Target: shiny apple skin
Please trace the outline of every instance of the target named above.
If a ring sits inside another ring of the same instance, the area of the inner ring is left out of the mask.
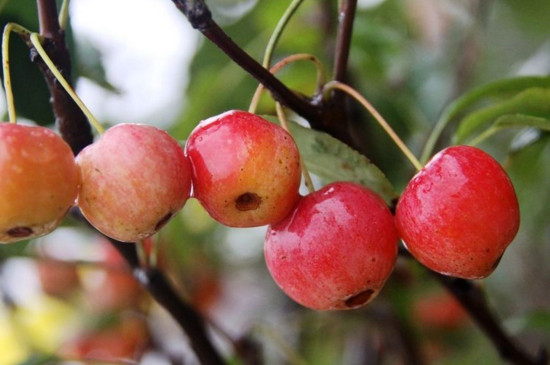
[[[299,199],[299,188],[301,179],[300,158],[298,149],[291,135],[279,126],[248,112],[233,110],[202,121],[191,134],[186,144],[186,153],[190,160],[193,171],[193,194],[213,218],[224,225],[232,227],[253,227],[274,223],[284,218],[291,210]]]
[[[24,125],[0,122],[0,242],[9,243],[41,236],[53,231],[62,221],[68,211],[73,205],[77,195],[79,182],[79,175],[72,151],[68,144],[52,130],[45,127]]]
[[[267,267],[276,283],[290,298],[308,308],[318,310],[336,310],[357,308],[365,305],[376,297],[391,273],[396,262],[398,247],[398,236],[392,215],[383,200],[371,190],[351,182],[335,182],[302,198],[291,215],[280,222],[269,227],[266,234],[264,250]]]
[[[493,157],[480,149],[468,146],[452,146],[441,151],[410,181],[399,200],[396,211],[396,224],[402,238],[411,254],[425,266],[441,274],[468,279],[484,278],[493,272],[505,250],[514,238],[519,228],[520,218],[519,205],[513,185],[505,171]]]
[[[107,236],[119,241],[132,242],[143,240],[159,231],[165,223],[183,207],[190,195],[191,185],[191,171],[189,163],[180,144],[165,131],[149,125],[124,123],[110,128],[94,143],[83,150],[77,155],[76,161],[81,170],[82,182],[77,201],[78,205],[84,216],[94,227]]]

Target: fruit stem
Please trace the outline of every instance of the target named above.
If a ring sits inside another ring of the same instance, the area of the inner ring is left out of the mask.
[[[8,113],[9,121],[12,123],[16,123],[17,118],[16,113],[14,102],[14,98],[12,88],[12,84],[11,80],[9,58],[9,37],[12,31],[16,32],[16,33],[28,36],[32,33],[29,30],[15,23],[7,23],[4,29],[2,39],[2,61],[4,80],[4,87],[6,95],[6,101]]]
[[[66,29],[68,22],[69,14],[68,10],[69,0],[63,0],[63,2],[60,9],[58,21],[61,29],[64,30]]]
[[[365,97],[348,85],[338,81],[329,81],[323,88],[323,93],[326,93],[334,89],[342,90],[357,100],[375,119],[378,123],[385,131],[408,159],[418,171],[422,169],[422,165],[419,161],[386,121]]]
[[[304,178],[304,182],[310,194],[315,191],[315,190],[310,174],[305,164],[300,153],[300,165],[302,170],[302,174]],[[277,115],[281,125],[288,133],[291,133],[289,129],[287,120],[282,105],[277,101],[275,105],[276,107]]]
[[[59,71],[45,51],[40,42],[39,35],[36,33],[32,33],[30,36],[30,40],[33,45],[49,69],[65,90],[79,107],[86,116],[91,124],[96,129],[98,133],[102,134],[104,131],[104,129],[99,122],[93,115],[76,93],[67,81]]]
[[[266,69],[270,67],[271,62],[274,50],[284,30],[291,18],[294,14],[300,5],[302,4],[303,0],[293,0],[280,19],[275,29],[268,42],[264,55],[263,63],[262,64]]]
[[[273,74],[277,73],[281,69],[294,62],[302,60],[311,61],[315,65],[317,72],[317,89],[320,90],[326,79],[326,74],[322,64],[320,60],[316,57],[310,54],[300,53],[286,57],[280,61],[275,64],[269,71]],[[251,113],[255,113],[261,95],[264,89],[265,88],[263,84],[259,84],[254,94],[248,111]]]

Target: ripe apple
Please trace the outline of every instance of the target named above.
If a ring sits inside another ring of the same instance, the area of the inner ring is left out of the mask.
[[[38,126],[31,126],[0,122],[0,243],[6,243],[13,242],[40,236],[53,231],[60,223],[74,202],[77,195],[79,182],[79,173],[74,161],[74,156],[71,149],[63,139],[50,129]]]
[[[300,158],[297,146],[290,134],[280,127],[256,115],[242,111],[230,111],[201,122],[190,135],[186,145],[186,152],[192,165],[194,195],[213,218],[225,225],[233,227],[246,227],[259,226],[277,222],[285,217],[295,205],[299,197],[298,191],[301,179]]]
[[[520,220],[518,203],[514,188],[505,171],[493,157],[478,148],[467,146],[453,146],[445,149],[434,156],[431,160],[410,182],[401,196],[396,209],[396,225],[410,253],[425,266],[439,273],[467,279],[474,279],[486,277],[494,270],[505,250],[517,233]]]
[[[381,198],[369,189],[351,182],[335,182],[302,198],[289,216],[278,223],[269,227],[266,234],[264,250],[267,267],[274,280],[285,293],[297,302],[308,308],[319,310],[352,309],[365,305],[375,298],[391,273],[396,262],[398,247],[398,237],[393,217],[385,203]]]
[[[78,154],[76,161],[81,170],[82,182],[77,201],[78,205],[86,219],[97,229],[109,237],[120,241],[133,242],[141,240],[155,234],[177,212],[182,208],[190,195],[191,183],[190,165],[179,143],[166,132],[155,127],[141,124],[119,124],[107,130],[98,141],[87,147]]]

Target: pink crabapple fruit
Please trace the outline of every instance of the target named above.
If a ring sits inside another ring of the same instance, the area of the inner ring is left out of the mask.
[[[299,188],[301,179],[300,158],[298,149],[291,135],[281,127],[251,113],[235,110],[204,120],[193,130],[186,144],[186,152],[193,168],[193,193],[212,217],[222,224],[232,227],[248,227],[266,225],[283,219],[291,210],[299,199]]]
[[[410,252],[419,262],[438,273],[468,279],[484,278],[493,272],[505,250],[517,233],[520,219],[518,202],[512,183],[504,170],[494,158],[478,148],[467,146],[451,146],[436,154],[424,168],[413,177],[401,196],[396,209],[396,225],[405,244]]]
[[[127,123],[120,124],[110,128],[94,143],[87,147],[78,154],[76,161],[81,170],[82,182],[77,203],[85,218],[97,229],[104,234],[119,241],[134,242],[147,238],[155,233],[176,213],[181,209],[189,197],[191,188],[191,168],[180,144],[166,132],[153,126]]]
[[[28,239],[44,235],[54,230],[61,222],[74,203],[78,192],[79,178],[78,168],[75,164],[73,152],[66,142],[53,131],[45,127],[21,125],[10,123],[0,123],[0,242],[7,243]]]
[[[287,218],[268,228],[264,247],[266,264],[271,275],[280,288],[291,298],[305,307],[317,310],[333,310],[358,308],[368,303],[375,298],[392,272],[397,258],[398,246],[398,236],[390,210],[379,196],[369,189],[351,182],[335,182],[302,198],[294,210]]]

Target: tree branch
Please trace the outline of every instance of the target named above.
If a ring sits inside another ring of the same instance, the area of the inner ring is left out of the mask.
[[[548,355],[545,349],[542,347],[536,357],[527,352],[505,332],[496,316],[489,307],[482,289],[475,282],[441,275],[434,272],[431,272],[434,277],[457,299],[467,311],[478,326],[487,336],[491,341],[499,353],[502,358],[514,364],[521,365],[543,365],[548,364]]]
[[[258,62],[249,55],[240,47],[215,23],[207,6],[202,0],[172,0],[176,6],[187,18],[191,25],[217,46],[237,64],[267,88],[272,94],[274,98],[282,104],[293,110],[307,120],[313,125],[319,124],[318,122],[321,118],[321,110],[317,107],[309,100],[302,96],[297,94],[291,90],[279,80]]]
[[[339,11],[339,23],[336,41],[334,67],[334,80],[346,83],[346,75],[350,50],[353,27],[357,5],[357,0],[345,0],[341,5]]]
[[[356,139],[357,135],[348,125],[345,110],[331,100],[323,100],[323,95],[318,95],[310,99],[298,94],[291,90],[248,54],[240,47],[215,23],[207,6],[203,0],[171,0],[175,5],[187,18],[191,25],[218,47],[234,62],[268,89],[276,100],[306,119],[313,129],[325,131],[359,151],[363,150],[361,142]]]
[[[501,325],[497,317],[491,309],[483,291],[481,287],[473,281],[442,275],[427,268],[425,268],[429,274],[433,276],[438,282],[456,298],[481,330],[485,333],[497,350],[502,358],[514,364],[521,365],[544,365],[548,364],[548,355],[545,348],[541,348],[536,357],[532,356],[509,336]],[[399,246],[399,256],[407,259],[414,260],[414,258],[406,248]]]
[[[196,310],[190,305],[179,297],[167,278],[162,272],[155,268],[147,268],[141,267],[134,243],[127,243],[111,240],[111,242],[126,260],[131,267],[136,278],[150,294],[156,302],[168,311],[185,332],[195,353],[202,364],[221,365],[225,363],[221,356],[210,340],[206,332],[206,326],[204,320]]]
[[[93,137],[90,125],[86,117],[58,82],[48,68],[36,54],[34,50],[31,50],[31,59],[36,62],[44,77],[50,91],[52,103],[57,124],[61,134],[71,147],[75,155],[87,145],[93,141]],[[37,5],[39,17],[40,33],[44,40],[44,48],[54,63],[66,79],[70,82],[71,78],[71,63],[70,56],[65,41],[64,31],[60,27],[58,20],[57,6],[55,0],[37,0]]]

